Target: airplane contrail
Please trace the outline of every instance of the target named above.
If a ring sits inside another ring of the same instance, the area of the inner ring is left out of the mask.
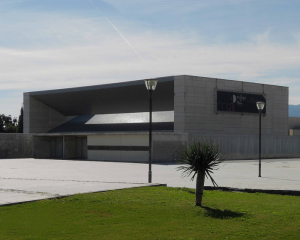
[[[130,43],[124,36],[115,26],[108,18],[105,18],[111,25],[115,30],[115,31],[119,33],[120,35],[124,40],[133,50],[140,59],[144,62],[145,62],[144,60],[134,48]],[[93,0],[89,0],[92,5],[99,11],[101,12],[99,8],[91,1]]]

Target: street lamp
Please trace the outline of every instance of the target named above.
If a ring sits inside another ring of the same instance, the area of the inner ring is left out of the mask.
[[[148,179],[148,183],[151,183],[152,181],[152,172],[151,168],[152,158],[151,154],[152,148],[152,96],[153,92],[155,89],[157,84],[157,80],[155,79],[146,79],[145,82],[146,87],[149,93],[149,130],[149,166]]]
[[[263,102],[257,102],[256,105],[259,112],[259,117],[260,115],[259,120],[259,176],[257,177],[261,177],[261,115],[263,108],[264,110],[265,103]]]

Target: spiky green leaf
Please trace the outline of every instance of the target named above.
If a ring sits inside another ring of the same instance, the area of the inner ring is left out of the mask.
[[[214,186],[217,186],[217,184],[211,175],[213,171],[218,170],[218,165],[224,161],[224,154],[221,153],[219,147],[216,143],[212,142],[193,142],[181,151],[177,160],[183,164],[183,165],[177,168],[177,170],[182,171],[182,177],[188,177],[192,174],[191,180],[193,181],[198,171],[204,171],[206,178],[210,178]]]

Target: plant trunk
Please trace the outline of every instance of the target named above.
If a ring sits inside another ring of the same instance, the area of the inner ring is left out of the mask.
[[[196,187],[196,204],[194,205],[198,206],[202,206],[202,200],[204,188],[205,176],[205,171],[199,171],[197,172]]]

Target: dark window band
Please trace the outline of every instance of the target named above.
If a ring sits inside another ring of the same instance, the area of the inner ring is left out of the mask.
[[[88,150],[103,150],[120,151],[148,151],[149,149],[149,147],[147,146],[96,146],[90,145],[89,147],[88,145]]]

